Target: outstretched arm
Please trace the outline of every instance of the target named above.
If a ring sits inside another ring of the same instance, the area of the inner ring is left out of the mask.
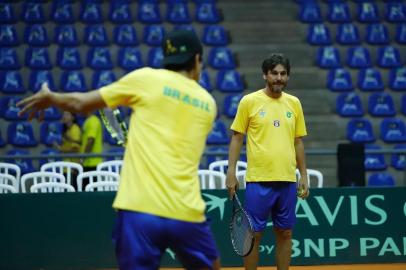
[[[238,181],[236,177],[236,165],[239,158],[242,145],[243,144],[244,134],[234,131],[233,135],[232,136],[229,148],[229,152],[228,169],[226,179],[226,185],[228,189],[230,198],[232,198],[238,188]]]
[[[51,92],[48,87],[47,83],[43,83],[40,91],[35,94],[20,101],[17,105],[22,108],[19,115],[23,115],[25,113],[29,113],[29,120],[33,119],[38,111],[39,115],[38,118],[41,119],[43,115],[43,110],[49,107],[54,106],[59,108],[63,110],[69,111],[75,113],[82,113],[86,114],[95,110],[105,107],[106,105],[99,92],[96,90],[84,93],[61,93]]]

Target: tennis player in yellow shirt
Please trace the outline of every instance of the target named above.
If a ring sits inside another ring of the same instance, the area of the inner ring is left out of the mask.
[[[18,104],[23,107],[21,113],[29,113],[31,118],[39,111],[53,105],[65,110],[84,113],[108,106],[114,108],[120,105],[132,108],[133,112],[130,120],[128,140],[126,146],[120,184],[113,206],[118,212],[116,227],[113,233],[118,264],[121,270],[136,270],[158,269],[162,255],[168,247],[176,253],[177,257],[186,269],[220,269],[219,257],[213,236],[204,214],[205,204],[201,196],[197,172],[200,159],[204,149],[207,135],[211,130],[216,114],[216,105],[213,97],[197,83],[201,70],[203,48],[198,38],[193,32],[181,30],[169,34],[165,39],[163,45],[164,58],[163,63],[165,69],[144,68],[131,72],[115,82],[98,90],[85,93],[60,93],[50,92],[46,85],[35,95],[25,99]]]
[[[261,238],[269,217],[272,219],[276,241],[276,262],[278,270],[287,270],[290,264],[292,241],[292,230],[296,220],[295,209],[298,193],[300,198],[306,198],[309,194],[305,161],[304,146],[301,138],[307,134],[302,108],[299,99],[283,91],[287,84],[290,72],[290,64],[288,59],[279,54],[272,54],[269,58],[265,59],[262,64],[263,78],[266,83],[265,88],[244,96],[241,100],[234,120],[231,127],[233,134],[230,144],[229,153],[229,164],[226,182],[231,198],[238,187],[235,171],[245,133],[247,137],[247,165],[245,200],[245,208],[252,220],[255,234],[255,240],[253,250],[244,260],[245,269],[250,270],[257,269],[258,261],[258,250]],[[297,166],[301,174],[297,192],[295,172]]]

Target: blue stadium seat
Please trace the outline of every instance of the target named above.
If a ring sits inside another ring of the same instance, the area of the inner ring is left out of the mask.
[[[375,23],[373,24],[368,24],[366,30],[366,37],[365,39],[367,43],[374,45],[385,45],[389,44],[390,40],[389,39],[389,33],[387,27],[384,25],[379,23]]]
[[[230,49],[226,47],[215,47],[210,49],[208,57],[208,62],[211,67],[215,69],[232,69],[236,68],[236,64],[232,53]]]
[[[356,15],[358,21],[364,23],[375,23],[380,21],[380,19],[378,7],[376,3],[372,1],[362,1],[357,4],[358,5]]]
[[[234,118],[236,114],[239,103],[243,96],[244,95],[240,94],[238,95],[229,95],[225,97],[223,105],[223,114],[230,118]]]
[[[14,23],[17,21],[17,17],[15,16],[14,11],[11,4],[7,3],[0,3],[0,24]]]
[[[45,82],[47,82],[49,88],[52,90],[56,89],[53,76],[51,71],[49,70],[35,70],[30,73],[29,84],[29,85],[28,89],[34,92],[36,92],[40,90],[41,89],[41,85]]]
[[[158,47],[155,48],[150,48],[149,52],[148,53],[148,58],[147,62],[149,67],[156,68],[162,68],[163,54],[162,48]]]
[[[405,171],[406,169],[406,154],[398,154],[396,153],[391,155],[391,166],[397,170]],[[394,149],[401,149],[406,150],[406,144],[398,144],[394,146]]]
[[[221,20],[221,16],[219,12],[216,7],[215,3],[205,2],[201,2],[203,3],[198,3],[196,4],[195,15],[195,20],[200,23],[205,24],[212,24],[219,23]]]
[[[150,1],[142,1],[138,3],[138,11],[137,16],[138,20],[142,23],[153,24],[158,24],[162,22],[159,6],[160,5],[156,2]]]
[[[45,17],[43,8],[41,3],[27,2],[25,2],[22,8],[22,18],[25,22],[29,24],[36,23],[42,23],[46,22],[46,17]]]
[[[1,129],[0,132],[0,147],[4,147],[6,144],[5,139],[4,141],[3,137],[1,133]]]
[[[63,71],[61,75],[60,82],[60,88],[62,91],[69,92],[86,92],[87,90],[86,82],[83,73],[80,71]]]
[[[102,71],[97,71],[93,73],[92,80],[92,89],[98,89],[106,85],[110,84],[116,80],[116,77],[114,73],[110,70],[106,70]]]
[[[229,42],[228,34],[227,33],[223,26],[219,25],[206,25],[203,30],[202,41],[205,45],[212,46],[226,46]]]
[[[80,20],[85,23],[91,24],[98,23],[103,23],[103,15],[101,10],[100,3],[93,2],[89,1],[87,1],[80,3],[82,4],[80,14]]]
[[[361,99],[359,95],[353,92],[349,93],[343,93],[338,96],[336,100],[336,110],[339,115],[343,117],[359,117],[364,115],[364,110],[363,108]]]
[[[59,122],[42,122],[40,126],[40,142],[48,146],[52,146],[56,143],[58,144],[62,144],[63,126],[63,124]]]
[[[109,44],[109,40],[108,39],[106,30],[104,26],[102,25],[97,24],[95,25],[88,25],[85,27],[84,34],[84,43],[90,46],[104,46]]]
[[[350,11],[348,4],[344,2],[340,2],[334,1],[329,3],[328,4],[328,9],[327,18],[330,22],[335,23],[343,23],[352,21]]]
[[[398,118],[386,118],[382,120],[380,127],[380,132],[381,138],[384,142],[391,143],[397,143],[406,142],[406,126],[404,122],[400,119]]]
[[[22,78],[22,77],[19,71],[7,71],[3,72],[0,72],[0,90],[2,93],[9,94],[20,94],[25,93],[26,90],[23,83]]]
[[[392,90],[399,91],[406,91],[406,68],[404,67],[402,68],[396,69],[392,69],[389,74],[389,81],[388,85]]]
[[[69,24],[74,23],[76,19],[74,15],[71,3],[68,1],[53,1],[52,5],[52,9],[51,16],[54,22],[61,24]]]
[[[358,46],[356,47],[352,47],[348,49],[347,54],[346,63],[349,67],[354,68],[367,68],[372,67],[372,63],[369,51],[366,47]]]
[[[25,120],[27,119],[27,115],[19,116],[18,114],[21,110],[20,108],[15,105],[21,100],[21,97],[15,96],[4,96],[0,98],[0,116],[1,116],[5,119],[11,121]]]
[[[54,107],[49,107],[43,111],[44,113],[44,120],[47,121],[53,121],[60,120],[62,116],[61,112],[56,108]]]
[[[7,25],[4,24],[0,25],[0,46],[17,46],[20,44],[19,39],[17,35],[15,26],[13,25]]]
[[[207,146],[207,151],[211,153],[213,154],[211,154],[206,156],[206,161],[204,166],[202,167],[204,168],[208,168],[209,164],[215,161],[223,160],[227,160],[228,158],[228,146],[210,145],[211,146]],[[220,153],[226,153],[226,155],[225,155]],[[217,154],[218,152],[218,156]]]
[[[300,5],[299,16],[299,20],[304,23],[318,23],[323,22],[323,18],[322,17],[320,8],[317,2],[308,1],[310,2],[305,2]]]
[[[239,72],[235,70],[220,70],[222,71],[218,71],[216,79],[216,88],[222,92],[240,92],[244,90],[244,86],[243,81]]]
[[[36,171],[36,170],[33,166],[32,159],[20,158],[19,156],[29,155],[31,154],[28,150],[18,149],[12,149],[8,151],[7,151],[6,155],[14,157],[13,159],[7,159],[6,162],[9,163],[15,164],[20,167],[22,175]]]
[[[122,147],[114,147],[110,148],[107,152],[107,153],[112,154],[116,154],[119,155],[114,157],[112,156],[105,159],[107,160],[123,160],[124,153],[125,149]]]
[[[48,49],[47,47],[30,47],[26,50],[25,57],[25,65],[32,69],[51,69],[52,65],[50,59]]]
[[[323,24],[311,24],[313,25],[309,25],[307,35],[307,42],[312,45],[331,45],[332,43],[329,29]]]
[[[112,2],[110,5],[109,18],[111,22],[118,24],[123,24],[132,23],[134,20],[129,3],[123,2]]]
[[[377,65],[383,68],[395,68],[400,67],[402,66],[399,49],[392,46],[386,46],[384,47],[378,48],[378,50]]]
[[[352,119],[348,122],[347,127],[347,139],[355,143],[365,143],[374,142],[376,139],[374,135],[374,134],[371,122],[369,120],[362,118],[355,118],[357,119]]]
[[[6,47],[0,47],[0,69],[2,70],[19,69],[21,66],[20,62],[15,49],[14,48]]]
[[[171,23],[178,24],[187,24],[191,23],[191,18],[189,13],[188,6],[187,2],[177,1],[173,1],[175,2],[169,2],[167,3],[167,7],[166,20]]]
[[[378,69],[372,68],[366,68],[368,69],[363,69],[359,71],[358,76],[358,88],[363,91],[383,91],[384,89],[384,85],[383,83],[381,74]]]
[[[116,26],[113,31],[113,39],[116,44],[122,46],[135,46],[139,45],[139,42],[136,30],[133,25],[127,24],[122,24]]]
[[[406,22],[406,6],[404,2],[390,2],[386,3],[386,7],[385,18],[388,22],[395,23]]]
[[[196,31],[193,25],[191,24],[176,24],[173,26],[173,30],[184,30],[191,31],[195,33],[196,33]]]
[[[8,137],[8,143],[18,147],[29,147],[36,146],[37,142],[34,136],[33,128],[30,122],[11,122],[8,127],[7,131]]]
[[[165,30],[163,26],[161,25],[147,25],[144,27],[143,34],[143,42],[146,44],[150,46],[161,46],[162,43],[165,35]]]
[[[337,68],[339,69],[334,69],[329,71],[328,73],[327,80],[327,86],[331,91],[340,92],[347,91],[351,91],[354,89],[350,72],[348,70],[341,68]]]
[[[61,153],[57,150],[52,148],[48,148],[43,150],[39,153],[42,155],[50,156],[53,155],[57,155]],[[47,163],[61,161],[63,160],[60,158],[42,158],[40,159],[39,160],[39,167]]]
[[[199,84],[208,91],[211,92],[213,90],[212,85],[211,83],[209,74],[207,70],[203,70],[200,75]]]
[[[375,187],[379,187],[388,186],[390,187],[395,186],[395,180],[393,176],[390,173],[386,172],[381,172],[372,174],[368,177],[368,186]]]
[[[369,113],[373,116],[384,117],[389,117],[394,116],[396,115],[396,111],[394,105],[393,99],[391,95],[385,92],[380,92],[382,93],[375,93],[370,95],[368,101],[368,109]]]
[[[401,99],[401,111],[406,117],[406,94],[404,94]]]
[[[58,66],[63,69],[67,69],[71,70],[80,69],[83,67],[82,62],[80,56],[79,49],[76,47],[59,47],[57,51],[57,57],[56,61]]]
[[[336,40],[339,44],[346,45],[359,45],[361,42],[360,35],[358,29],[356,25],[351,23],[342,23],[344,24],[339,24],[337,28]]]
[[[219,119],[217,120],[216,120],[213,126],[213,128],[211,132],[208,136],[207,140],[207,144],[227,144],[229,141],[227,131],[226,124]]]
[[[111,69],[113,68],[113,64],[111,58],[109,47],[93,47],[88,50],[87,57],[87,66],[88,66],[93,69],[100,70],[107,69]]]
[[[381,170],[385,170],[387,167],[387,163],[386,165],[384,154],[380,153],[365,153],[364,164],[365,171],[366,170],[370,171]],[[382,148],[381,146],[373,144],[365,144],[365,149],[368,150],[381,150]]]
[[[400,43],[401,44],[405,44],[406,42],[406,23],[402,23],[402,24],[399,23],[396,28],[396,32],[395,37],[396,42]]]
[[[321,68],[337,68],[341,67],[341,61],[339,52],[337,48],[333,46],[324,46],[326,47],[322,47],[318,48],[316,57],[316,61],[317,65]]]
[[[123,47],[119,49],[118,56],[118,66],[125,70],[130,71],[143,67],[144,65],[141,54],[139,48],[135,47]]]
[[[79,41],[76,29],[73,25],[59,25],[55,27],[55,31],[54,40],[58,45],[63,46],[74,46],[79,45]]]
[[[50,40],[49,40],[47,31],[43,25],[39,24],[35,24],[27,26],[26,26],[24,34],[24,42],[32,46],[47,46],[50,44]]]

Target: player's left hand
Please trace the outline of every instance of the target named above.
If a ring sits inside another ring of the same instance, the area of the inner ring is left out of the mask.
[[[19,116],[21,116],[26,113],[30,114],[29,115],[28,120],[32,120],[33,118],[38,117],[39,120],[42,120],[44,114],[44,110],[52,105],[51,99],[52,95],[52,93],[48,87],[48,83],[43,83],[40,91],[33,95],[24,99],[17,103],[17,107],[22,107],[21,111],[19,112]]]
[[[297,189],[297,193],[298,197],[302,199],[306,199],[309,196],[310,192],[308,184],[307,176],[305,176],[300,178],[299,183]]]

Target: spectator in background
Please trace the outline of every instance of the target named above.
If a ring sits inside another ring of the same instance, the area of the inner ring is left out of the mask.
[[[88,116],[84,122],[82,128],[82,140],[80,149],[80,153],[96,153],[98,154],[103,152],[103,139],[102,135],[103,133],[102,124],[96,113],[95,113]],[[91,171],[96,170],[97,165],[103,161],[103,157],[91,157],[82,159],[82,165],[85,171]],[[83,186],[86,186],[87,183],[83,183]]]
[[[75,116],[69,111],[64,111],[62,119],[63,127],[63,131],[62,144],[53,143],[55,148],[62,153],[80,153],[81,139],[82,133]],[[80,163],[80,160],[77,158],[65,158],[64,161],[68,161],[73,162]]]

